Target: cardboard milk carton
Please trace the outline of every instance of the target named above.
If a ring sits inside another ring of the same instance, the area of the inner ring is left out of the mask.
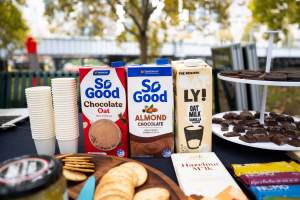
[[[172,69],[170,64],[164,60],[160,60],[157,64],[134,66],[128,66],[127,78],[128,84],[128,102],[129,122],[130,144],[131,156],[144,156],[169,157],[173,151],[174,146],[173,121],[173,94],[172,73]]]
[[[82,116],[84,132],[84,143],[86,152],[101,152],[110,155],[115,155],[121,157],[128,157],[128,123],[127,108],[126,85],[126,71],[122,64],[116,62],[110,67],[106,66],[100,67],[81,67],[79,71],[80,73],[80,86],[81,94]]]
[[[211,140],[212,134],[211,130],[212,122],[212,72],[212,68],[203,61],[199,59],[192,59],[186,60],[172,62],[174,77],[175,91],[174,89],[175,97],[175,126],[176,134],[175,132],[176,144],[176,152],[196,152],[211,151]]]

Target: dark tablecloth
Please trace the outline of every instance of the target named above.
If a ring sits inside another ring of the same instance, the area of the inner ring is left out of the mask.
[[[264,162],[278,161],[287,160],[291,160],[286,154],[286,152],[280,151],[275,151],[265,150],[254,148],[244,146],[228,142],[213,135],[213,150],[225,166],[228,169],[232,163],[241,163]],[[0,130],[0,162],[17,156],[21,156],[27,154],[36,154],[36,151],[33,140],[31,137],[30,125],[29,120],[24,121],[24,122],[17,124],[17,127],[12,128],[5,130]],[[151,166],[160,170],[176,182],[177,182],[176,176],[173,167],[172,162],[170,158],[164,159],[166,158],[134,158],[140,161]],[[83,131],[80,132],[79,152],[84,152],[83,141]],[[57,147],[56,152],[59,152]],[[79,128],[82,130],[82,127]],[[81,116],[80,121],[81,123]]]

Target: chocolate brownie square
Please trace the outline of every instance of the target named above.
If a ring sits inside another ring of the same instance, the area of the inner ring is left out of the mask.
[[[240,136],[239,138],[240,140],[245,142],[248,143],[256,143],[257,141],[257,139],[253,136],[243,135],[245,136]]]
[[[300,73],[288,73],[287,76],[287,80],[290,81],[300,81]]]
[[[213,119],[212,117],[212,123],[217,124],[221,124],[224,120],[222,118],[218,118],[214,117]]]
[[[253,134],[253,137],[255,137],[258,143],[259,142],[269,142],[270,140],[270,136],[266,134]]]
[[[225,119],[230,119],[228,120],[233,119],[238,119],[238,114],[231,112],[224,114],[223,117]]]
[[[264,80],[275,81],[286,81],[287,79],[287,75],[285,73],[271,72],[269,73],[265,73],[264,76]]]
[[[229,132],[222,134],[226,137],[234,137],[241,136],[241,134],[233,131],[231,132]]]
[[[291,139],[293,140],[289,140],[288,143],[290,145],[296,147],[300,147],[300,139]]]
[[[257,134],[267,134],[267,130],[266,132],[265,128],[257,128],[253,129],[254,133]]]
[[[275,144],[280,145],[278,146],[282,145],[287,144],[288,140],[289,142],[289,137],[283,135],[277,134],[273,136],[272,136],[270,140]]]
[[[240,133],[246,132],[245,131],[245,127],[240,125],[236,126],[233,127],[233,131]]]
[[[240,119],[243,120],[247,120],[254,119],[254,117],[252,113],[248,111],[242,111],[239,116],[240,116]]]
[[[266,117],[264,121],[266,126],[274,126],[278,125],[278,122],[274,119],[270,117]]]

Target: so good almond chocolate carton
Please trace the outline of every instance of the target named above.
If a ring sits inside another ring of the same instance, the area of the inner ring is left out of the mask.
[[[171,64],[164,63],[166,62],[162,60],[156,64],[135,66],[128,66],[127,77],[128,75],[128,100],[129,122],[130,144],[131,156],[144,156],[165,157],[169,157],[173,151],[174,147],[173,120],[173,95],[172,72]]]
[[[128,157],[128,120],[127,109],[126,86],[126,69],[119,63],[114,63],[111,68],[107,66],[99,67],[83,67],[79,68],[80,76],[81,104],[82,108],[82,116],[84,132],[84,143],[86,152],[103,152],[104,154],[113,155],[121,157]]]
[[[175,91],[174,89],[175,97],[175,125],[176,151],[184,153],[191,152],[202,152],[211,151],[211,142],[212,132],[211,131],[212,121],[212,68],[202,60],[198,59],[191,59],[187,60],[177,61],[172,62],[174,77]]]

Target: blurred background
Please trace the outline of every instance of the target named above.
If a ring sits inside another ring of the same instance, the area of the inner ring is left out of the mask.
[[[0,0],[0,107],[24,107],[23,87],[49,84],[49,78],[60,76],[78,76],[78,67],[85,65],[105,65],[113,61],[122,60],[128,63],[152,63],[156,57],[166,57],[172,59],[202,58],[212,66],[217,74],[218,70],[239,69],[265,69],[266,51],[268,40],[267,30],[280,30],[279,34],[276,35],[272,60],[272,70],[285,71],[300,71],[300,1],[279,0],[143,0],[48,0]],[[267,110],[296,115],[300,115],[300,88],[269,87]],[[214,111],[219,112],[228,110],[241,109],[235,99],[239,94],[230,94],[230,86],[215,79],[214,85],[215,95]],[[259,100],[260,89],[246,88],[250,96],[246,97],[247,103],[242,109],[257,109],[259,103],[252,98],[256,95]]]

